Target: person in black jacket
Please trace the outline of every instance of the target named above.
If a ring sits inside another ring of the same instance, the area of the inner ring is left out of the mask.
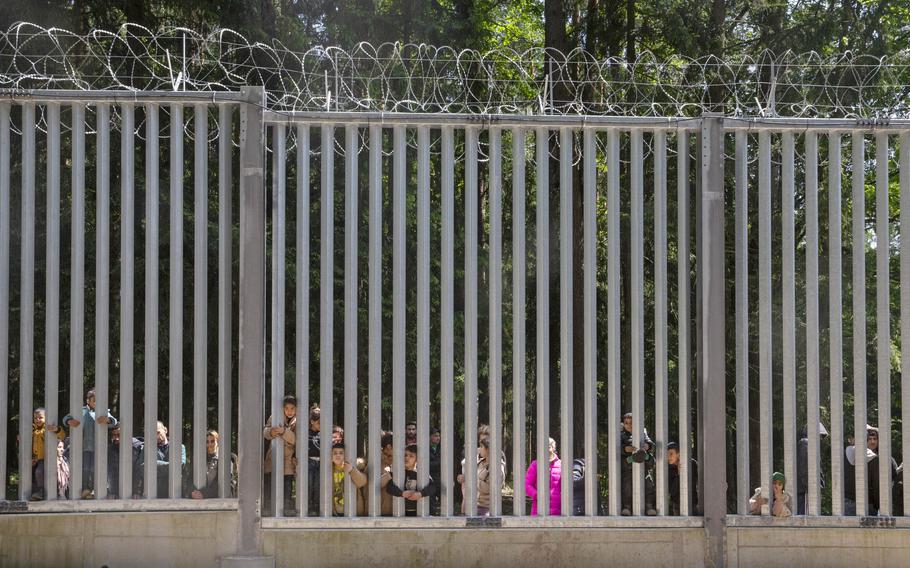
[[[220,436],[216,430],[209,430],[207,434],[206,443],[206,480],[203,487],[194,489],[190,492],[191,499],[202,499],[217,498],[219,493],[219,464],[221,456],[220,445]],[[236,497],[237,473],[237,458],[235,454],[230,455],[231,463],[230,467],[231,477],[230,494],[224,497]]]
[[[405,477],[403,484],[399,485],[393,480],[389,481],[385,488],[388,494],[394,497],[400,497],[405,499],[405,516],[416,516],[417,503],[420,499],[433,496],[437,491],[437,482],[430,476],[427,483],[423,488],[418,486],[418,474],[416,468],[418,449],[416,445],[408,445],[405,449],[404,455]]]
[[[585,459],[579,458],[573,459],[572,468],[573,498],[573,510],[572,514],[576,516],[582,516],[586,514],[585,505],[585,483],[587,472]],[[595,515],[602,515],[599,491],[596,472],[593,471],[589,473],[595,477],[595,487],[594,491],[595,501]]]
[[[807,510],[808,490],[808,427],[804,426],[800,432],[800,437],[797,444],[797,515],[805,515]],[[819,462],[818,472],[819,494],[826,486],[820,463]],[[818,433],[820,437],[820,442],[828,437],[828,432],[823,424],[819,423]]]
[[[677,516],[681,514],[680,499],[680,458],[679,447],[676,442],[669,442],[667,446],[668,480],[668,487],[670,499],[670,515]],[[696,506],[692,509],[697,511],[698,497],[697,487],[698,471],[698,463],[695,459],[690,459],[690,466],[688,472],[688,484],[690,489],[691,503]]]
[[[654,465],[654,443],[649,437],[646,430],[643,430],[641,442],[639,446],[632,438],[632,413],[626,413],[623,417],[622,428],[620,432],[621,470],[622,492],[622,515],[626,516],[631,515],[633,486],[632,476],[633,472],[633,463],[644,463],[645,469],[645,498],[646,514],[650,516],[656,515],[655,500],[655,490],[652,469]]]

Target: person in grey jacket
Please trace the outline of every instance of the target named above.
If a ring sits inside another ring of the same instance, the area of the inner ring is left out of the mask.
[[[82,499],[94,499],[94,456],[96,423],[110,428],[115,427],[118,423],[111,413],[105,409],[104,413],[100,417],[96,417],[96,401],[95,392],[92,388],[85,394],[85,404],[79,419],[71,415],[64,416],[63,423],[69,430],[82,426],[82,488],[71,488],[71,492],[80,490]]]

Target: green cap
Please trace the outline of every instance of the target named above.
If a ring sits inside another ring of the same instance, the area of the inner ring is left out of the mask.
[[[785,485],[786,480],[784,474],[780,472],[774,472],[772,475],[772,482],[776,481],[780,481],[781,483]]]

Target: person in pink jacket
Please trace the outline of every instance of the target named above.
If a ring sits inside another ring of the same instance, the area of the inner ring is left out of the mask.
[[[550,515],[561,515],[561,462],[556,452],[556,442],[550,437],[549,442],[550,488],[550,497],[549,501]],[[537,461],[533,459],[527,471],[525,483],[526,493],[532,500],[531,516],[537,515],[538,492],[537,487]]]

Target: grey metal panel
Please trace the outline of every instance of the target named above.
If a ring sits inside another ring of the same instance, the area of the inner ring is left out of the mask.
[[[207,426],[207,357],[208,247],[208,109],[206,105],[194,105],[194,218],[193,303],[193,430],[192,434],[193,446],[193,482],[196,487],[204,487],[206,474],[206,452],[205,445]]]
[[[380,437],[381,421],[381,363],[382,351],[381,347],[382,327],[382,219],[382,128],[377,125],[370,125],[369,134],[369,277],[368,317],[369,321],[368,362],[368,459],[369,477],[367,505],[370,517],[375,517],[381,515],[380,486],[380,478],[382,474]]]
[[[10,266],[10,225],[11,221],[10,200],[10,103],[0,103],[0,377],[9,377],[9,310],[10,288],[9,280]],[[1,380],[0,385],[0,495],[6,495],[7,471],[9,400],[8,380]]]
[[[263,332],[265,328],[265,199],[264,176],[264,136],[262,118],[265,94],[261,87],[243,87],[242,91],[248,102],[240,107],[240,228],[239,287],[238,376],[244,379],[238,381],[238,448],[239,452],[238,523],[237,554],[250,556],[257,555],[261,549],[260,517],[262,454],[263,397],[264,393],[264,349]]]
[[[597,178],[596,171],[597,163],[595,131],[588,129],[583,131],[583,239],[584,245],[583,254],[584,274],[583,278],[584,300],[584,319],[583,323],[584,343],[584,439],[586,471],[593,473],[585,476],[585,516],[595,516],[599,514],[598,508],[599,498],[598,472],[597,385],[597,259],[596,190]]]
[[[233,288],[232,265],[232,201],[233,196],[232,173],[232,114],[235,106],[224,104],[219,107],[218,136],[218,289],[218,362],[217,366],[218,390],[218,415],[219,449],[218,476],[219,483],[218,494],[220,498],[231,498],[232,412],[232,304]],[[176,487],[172,485],[172,498],[177,495]]]
[[[631,410],[633,418],[632,437],[634,445],[638,447],[643,437],[644,427],[644,301],[643,293],[644,285],[643,265],[644,261],[644,239],[643,235],[644,209],[643,142],[641,129],[632,129],[631,136],[630,176],[631,180],[630,243],[631,250],[630,271],[631,285],[630,289],[631,327]],[[632,514],[636,516],[644,515],[644,464],[635,462],[632,466]]]
[[[60,243],[60,105],[53,103],[46,106],[47,118],[47,163],[46,193],[47,203],[46,243],[45,332],[45,392],[46,424],[59,424],[59,399],[60,325],[60,257],[62,253]],[[85,425],[81,424],[71,432],[71,461],[81,469],[82,459],[82,442]],[[81,378],[71,374],[70,395],[71,415],[81,420],[80,404]],[[55,467],[45,467],[45,495],[48,500],[55,500],[57,496],[57,472]],[[56,463],[56,435],[46,429],[44,464]],[[76,490],[71,495],[81,493],[81,481]]]
[[[667,208],[666,194],[667,190],[666,159],[666,132],[658,130],[654,134],[653,144],[654,150],[654,276],[655,341],[654,346],[655,435],[657,440],[656,479],[656,495],[657,513],[663,516],[668,514],[668,470],[666,450],[666,443],[668,439],[668,396],[667,319]]]
[[[843,406],[843,347],[842,312],[843,308],[842,295],[842,246],[841,179],[842,175],[841,156],[841,134],[830,131],[828,147],[829,175],[828,216],[829,238],[829,358],[830,382],[831,440],[832,515],[837,516],[843,515],[844,509],[843,465],[844,455]]]
[[[748,297],[749,293],[748,268],[748,140],[746,131],[737,131],[735,135],[735,172],[736,186],[735,209],[735,306],[736,394],[736,421],[737,485],[736,513],[740,515],[749,514],[748,500],[751,495],[749,472],[749,324]]]
[[[573,358],[573,313],[572,309],[573,291],[573,254],[573,209],[572,166],[573,160],[572,131],[569,127],[560,129],[560,234],[559,238],[560,250],[560,403],[561,461],[569,469],[573,463],[573,375],[574,371]],[[564,516],[572,515],[573,485],[569,483],[561,483],[561,511]]]
[[[819,474],[820,466],[819,419],[820,392],[819,387],[819,367],[820,357],[819,333],[818,256],[819,246],[818,223],[818,133],[808,131],[805,135],[805,151],[806,261],[806,381],[807,405],[806,409],[808,442],[807,455],[808,503],[806,513],[811,516],[817,516],[820,512]]]
[[[526,184],[526,130],[516,127],[512,132],[512,268],[513,272],[512,293],[513,314],[512,331],[512,360],[513,382],[512,392],[513,450],[513,516],[526,516],[524,475],[527,462],[525,452],[526,428],[526,379],[527,357],[526,318]]]
[[[691,319],[690,296],[690,254],[689,241],[690,237],[689,186],[689,133],[681,130],[677,135],[677,209],[678,301],[678,401],[679,413],[678,417],[680,460],[680,514],[687,517],[690,513],[691,501],[689,463],[690,465],[690,373],[691,369],[690,356],[690,325]]]
[[[283,400],[285,393],[285,336],[284,327],[286,287],[286,136],[285,124],[275,124],[272,128],[272,195],[271,208],[272,220],[271,331],[271,420],[269,426],[274,427],[284,426]],[[272,471],[271,476],[272,499],[276,517],[284,516],[284,438],[280,436],[271,440]]]
[[[181,456],[181,446],[183,442],[183,343],[184,339],[183,320],[183,293],[184,272],[183,268],[184,196],[183,189],[184,167],[184,129],[183,104],[173,104],[170,108],[170,143],[169,272],[169,365],[168,369],[169,385],[169,415],[168,419],[169,447],[169,461],[174,464],[179,463]],[[179,498],[181,491],[181,480],[172,469],[169,473],[168,493],[170,498]],[[222,440],[227,437],[222,431]]]
[[[536,155],[536,226],[537,312],[537,368],[536,372],[537,394],[536,412],[537,460],[537,515],[541,517],[549,516],[550,511],[549,496],[550,484],[548,451],[549,429],[549,260],[549,181],[548,177],[549,141],[549,132],[547,128],[537,128],[535,137]]]
[[[489,196],[489,375],[489,405],[490,445],[488,457],[490,493],[490,515],[496,517],[501,515],[502,494],[500,488],[503,481],[500,467],[502,451],[502,268],[502,190],[501,167],[501,128],[491,128],[489,136],[489,181],[490,185]]]
[[[296,442],[297,464],[296,478],[297,486],[296,507],[300,516],[307,516],[310,505],[308,501],[309,489],[309,455],[308,451],[310,368],[310,217],[311,210],[310,187],[310,125],[297,125],[296,132],[297,153],[296,158],[296,197],[297,201],[296,220],[296,329],[295,362],[296,396],[298,404],[298,421]]]
[[[406,131],[404,126],[396,126],[393,130],[392,214],[393,236],[393,269],[392,278],[393,290],[392,405],[393,452],[392,475],[394,481],[399,484],[403,483],[404,475],[403,457],[405,440],[405,416],[406,358],[405,346],[406,338],[406,243]],[[402,499],[393,499],[393,516],[400,517],[405,513]]]
[[[121,440],[127,443],[133,439],[133,418],[134,328],[135,296],[134,280],[135,268],[134,264],[135,246],[134,224],[135,212],[134,190],[135,158],[134,152],[135,106],[129,103],[121,105],[121,237],[120,252],[121,256],[120,279],[121,292],[120,305],[120,347],[119,360],[120,382],[119,388]],[[133,495],[133,466],[131,452],[121,452],[119,458],[119,497],[126,499]],[[73,476],[80,472],[72,471]],[[74,477],[70,476],[72,485]]]
[[[783,394],[782,398],[784,467],[785,479],[796,480],[796,347],[795,250],[794,227],[794,141],[792,132],[787,131],[782,134],[781,160],[782,164],[781,203],[782,261],[782,348]]]
[[[85,198],[85,106],[75,104],[72,108],[72,178],[71,182],[72,200],[72,238],[70,332],[70,408],[75,410],[83,399],[85,356],[85,228],[86,221]],[[96,416],[106,416],[102,409],[98,407],[96,395]],[[53,460],[44,463],[55,463],[56,455],[55,450]],[[56,481],[56,472],[51,476]],[[56,450],[56,439],[52,446]],[[71,496],[75,491],[71,487]],[[108,451],[105,445],[103,452]],[[88,467],[94,467],[94,462]],[[48,491],[48,497],[53,493]],[[107,425],[100,425],[106,429]],[[81,448],[85,450],[95,448]],[[107,471],[97,469],[93,471]]]
[[[910,239],[900,238],[900,321],[901,353],[902,361],[910,359]],[[900,136],[899,149],[900,223],[899,235],[910,235],[910,133],[905,132]],[[910,456],[910,365],[901,365],[901,412],[902,456]],[[903,491],[903,502],[905,516],[910,510],[910,491]],[[2,134],[2,124],[0,124],[0,134]]]
[[[424,487],[429,479],[429,427],[430,321],[430,181],[430,145],[429,126],[418,127],[417,200],[417,338],[416,409],[418,456],[417,470],[419,487]],[[417,516],[426,517],[429,512],[429,499],[421,499],[417,504]]]
[[[358,344],[357,331],[358,305],[357,301],[358,231],[359,225],[357,196],[358,192],[358,156],[359,140],[357,127],[349,124],[346,128],[345,174],[345,318],[344,326],[345,330],[344,348],[345,352],[344,371],[344,426],[346,446],[345,458],[351,465],[356,467],[357,449],[357,374]],[[357,511],[357,500],[353,483],[346,475],[344,491],[344,514],[349,517],[355,516]]]
[[[616,129],[610,129],[608,135],[608,157],[607,164],[608,186],[607,204],[608,208],[608,370],[607,384],[608,424],[607,430],[608,436],[609,514],[615,516],[620,515],[620,456],[621,450],[619,442],[621,413],[620,409],[621,399],[621,307],[620,303],[621,291],[620,180],[620,132]]]
[[[109,411],[110,325],[110,164],[110,105],[100,103],[96,108],[96,131],[97,135],[96,154],[96,236],[95,259],[96,263],[95,290],[95,370],[96,414],[106,415]],[[96,423],[95,442],[95,471],[103,472],[108,470],[108,426]],[[95,495],[98,500],[108,497],[108,480],[106,475],[95,475]]]
[[[150,441],[156,439],[157,419],[158,371],[158,336],[159,314],[158,270],[145,269],[144,274],[145,310],[144,351],[144,431],[145,439]],[[146,130],[145,145],[145,266],[158,267],[158,201],[159,197],[158,154],[158,132],[159,126],[158,105],[150,104],[145,107]],[[144,449],[145,466],[144,471],[144,498],[154,498],[159,497],[157,493],[157,444],[146,443]],[[179,460],[169,459],[169,479],[180,476]]]
[[[888,134],[879,132],[876,136],[876,297],[877,378],[879,442],[878,450],[879,460],[879,516],[890,516],[892,508],[891,431],[891,367],[890,296],[889,291],[890,281],[889,258],[890,239],[889,228],[889,186],[888,173],[889,163]]]
[[[477,158],[479,129],[470,127],[465,129],[465,184],[464,188],[465,222],[465,340],[464,354],[465,384],[465,427],[464,497],[465,503],[464,511],[467,516],[475,516],[477,511],[477,408],[478,352],[477,344],[478,296],[477,244],[478,238],[478,169]]]
[[[332,500],[331,441],[332,427],[334,423],[333,412],[334,367],[333,334],[334,241],[334,130],[331,124],[323,124],[321,128],[321,243],[320,261],[321,265],[320,292],[320,417],[320,511],[323,517],[331,517],[333,506]]]
[[[866,392],[866,326],[865,215],[865,190],[864,137],[861,132],[853,132],[851,139],[852,160],[852,291],[853,321],[861,323],[853,325],[853,361],[854,417],[853,431],[855,442],[855,456],[862,456],[866,454],[866,436],[864,435],[867,422],[866,411],[867,407]],[[858,458],[855,463],[856,515],[865,516],[867,512],[868,494],[866,461]]]
[[[440,428],[441,440],[441,516],[450,518],[454,513],[453,475],[454,463],[454,315],[453,311],[454,289],[454,136],[453,127],[443,126],[441,130],[441,288],[440,344],[441,424]]]
[[[760,484],[762,495],[769,496],[773,461],[772,372],[772,320],[771,243],[772,239],[771,216],[771,148],[769,131],[763,129],[759,134],[759,192],[758,196],[759,216],[759,399],[760,476]],[[762,515],[770,515],[769,502],[762,504]]]

